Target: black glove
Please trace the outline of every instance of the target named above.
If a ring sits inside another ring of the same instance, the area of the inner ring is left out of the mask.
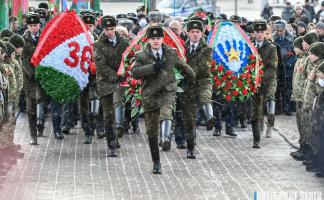
[[[159,61],[155,62],[155,64],[153,66],[153,67],[155,71],[156,72],[160,71],[163,67],[163,63],[160,61]]]

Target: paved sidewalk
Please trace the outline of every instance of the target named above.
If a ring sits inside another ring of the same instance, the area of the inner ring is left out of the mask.
[[[50,130],[51,124],[47,119],[45,137],[39,140],[40,145],[36,146],[27,145],[29,140],[26,116],[22,115],[19,119],[15,137],[16,144],[21,144],[24,157],[18,160],[17,164],[11,168],[5,176],[0,177],[0,199],[8,200],[33,199],[41,200],[50,199],[64,200],[113,199],[215,199],[225,200],[252,199],[254,192],[262,193],[267,192],[324,192],[324,180],[316,178],[313,173],[307,173],[301,163],[293,160],[288,154],[294,150],[276,132],[271,139],[262,138],[262,148],[258,150],[252,149],[252,134],[250,129],[237,129],[239,136],[235,139],[224,136],[216,137],[202,128],[198,129],[197,140],[197,160],[186,160],[186,151],[176,149],[174,143],[171,152],[161,153],[163,175],[155,175],[151,174],[152,166],[148,144],[145,134],[144,125],[141,120],[140,126],[142,134],[136,135],[125,135],[120,141],[122,146],[117,158],[108,158],[106,142],[104,139],[95,139],[92,145],[82,145],[83,135],[80,126],[62,140],[55,140]],[[296,136],[294,120],[280,115],[276,122],[276,128],[290,139]]]

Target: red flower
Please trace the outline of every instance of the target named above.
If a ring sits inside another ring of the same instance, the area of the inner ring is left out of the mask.
[[[228,76],[231,76],[232,75],[232,71],[230,70],[228,70],[224,73]]]
[[[237,97],[239,94],[240,93],[236,90],[233,90],[232,93],[233,96]]]
[[[225,97],[226,101],[229,101],[227,102],[231,101],[232,97],[230,95],[226,95]]]
[[[253,55],[250,55],[249,58],[251,60],[255,60],[257,58]]]
[[[138,108],[141,104],[141,100],[137,99],[136,100],[136,105]]]
[[[134,50],[139,51],[141,49],[141,45],[137,44],[134,45]]]
[[[257,89],[255,87],[253,90],[253,93],[256,93],[257,91]]]
[[[137,85],[138,81],[136,79],[132,79],[130,84],[131,84],[132,87],[135,87]]]
[[[211,72],[214,72],[215,70],[215,66],[213,64],[210,69]]]
[[[217,87],[218,86],[222,84],[222,81],[221,80],[217,80],[215,83]]]
[[[250,71],[251,70],[251,66],[247,65],[246,68],[247,71]]]
[[[237,76],[233,75],[231,79],[234,81],[238,79]]]
[[[142,89],[139,89],[138,93],[141,94],[142,94]]]
[[[215,74],[215,76],[213,76],[214,83],[215,82],[219,79],[218,78]]]
[[[255,62],[254,62],[250,64],[251,68],[251,69],[255,68]]]
[[[251,83],[250,85],[250,91],[253,91],[254,89],[254,87]]]
[[[232,86],[232,82],[228,81],[226,81],[226,87],[229,88]]]
[[[130,71],[126,71],[124,77],[125,75],[125,79],[126,78],[130,77],[131,73],[130,75]]]
[[[262,75],[264,74],[264,71],[261,69],[259,69],[259,74]]]
[[[135,89],[133,88],[132,87],[129,91],[130,94],[135,94]]]
[[[224,75],[225,76],[222,76],[221,80],[224,81],[228,78]]]
[[[149,40],[145,37],[144,37],[140,40],[144,43],[145,43]]]
[[[128,57],[133,57],[135,53],[133,50],[131,50],[128,55]]]
[[[219,65],[217,68],[218,71],[221,72],[225,69],[224,68],[222,65]]]
[[[241,88],[243,85],[242,81],[240,80],[238,80],[237,83],[237,87]]]
[[[242,91],[242,94],[245,96],[248,92],[248,90],[244,88]]]
[[[211,63],[212,66],[216,65],[216,61],[214,60],[212,60]]]

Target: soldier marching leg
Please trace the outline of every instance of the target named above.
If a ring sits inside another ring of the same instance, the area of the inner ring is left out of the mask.
[[[37,127],[36,129],[37,121],[37,115],[36,111],[37,107],[36,100],[36,92],[33,90],[25,90],[26,98],[27,113],[29,126],[31,140],[30,143],[32,145],[37,145]]]
[[[86,89],[81,92],[80,99],[80,109],[81,125],[84,132],[85,136],[84,144],[91,144],[92,142],[92,132],[95,131],[91,129],[90,124],[90,119],[89,114],[90,116],[89,107],[89,103],[90,105],[89,98],[89,88],[87,87]]]
[[[272,136],[272,130],[274,126],[275,116],[275,102],[273,100],[269,100],[266,102],[267,114],[267,121],[268,121],[266,133],[266,138],[271,138]]]
[[[195,137],[196,139],[195,130],[195,119],[197,107],[192,94],[192,91],[188,90],[185,95],[184,98],[184,105],[183,114],[185,127],[187,144],[187,158],[190,159],[194,159],[196,158],[195,153]]]
[[[161,168],[160,157],[158,141],[159,127],[160,110],[155,110],[150,112],[145,112],[145,121],[146,131],[148,138],[153,165],[153,173],[156,174],[161,174]]]
[[[117,157],[116,147],[117,143],[117,137],[116,132],[113,127],[114,120],[115,118],[115,114],[113,104],[113,94],[109,94],[101,98],[102,108],[103,108],[104,126],[105,132],[107,140],[107,144],[109,148],[109,157]]]
[[[92,136],[94,136],[94,133],[96,129],[98,135],[99,130],[96,128],[98,128],[99,120],[99,112],[100,102],[99,100],[95,98],[95,99],[90,100],[90,116],[89,114],[90,122],[90,127],[92,131],[91,132]]]
[[[163,151],[167,151],[170,150],[171,146],[171,141],[172,137],[171,133],[172,125],[172,115],[173,105],[165,105],[160,108],[160,115],[161,133],[161,142],[162,140],[161,146]]]
[[[213,135],[214,136],[219,136],[221,135],[222,125],[222,121],[221,117],[224,106],[224,99],[218,95],[217,96],[216,92],[213,92],[212,97],[212,102],[214,115],[216,119],[215,128]]]
[[[261,132],[261,126],[260,128],[261,123],[260,123],[262,118],[263,108],[263,95],[257,94],[253,96],[253,108],[252,121],[251,121],[253,136],[254,140],[253,144],[253,148],[260,148],[260,142],[261,136],[260,138]]]
[[[37,126],[38,136],[41,137],[43,136],[44,126],[45,120],[44,109],[46,97],[45,96],[43,90],[40,86],[38,86],[36,91],[37,109]]]
[[[52,102],[51,105],[52,118],[52,122],[54,133],[54,137],[57,139],[62,139],[65,137],[62,135],[61,124],[62,106],[61,104],[54,102]]]
[[[225,103],[226,113],[226,130],[225,134],[233,137],[236,137],[237,135],[234,131],[233,127],[235,126],[235,120],[234,107],[234,103],[232,102],[227,102]]]

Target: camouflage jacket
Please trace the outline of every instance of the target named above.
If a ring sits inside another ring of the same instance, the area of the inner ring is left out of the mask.
[[[303,101],[303,91],[306,79],[306,76],[304,70],[306,69],[304,68],[306,60],[308,56],[307,52],[306,54],[305,52],[303,56],[298,58],[296,62],[294,67],[293,82],[292,100],[295,101]]]
[[[33,40],[31,33],[29,30],[26,30],[25,35],[24,33],[23,37],[25,41],[25,45],[22,52],[21,59],[22,63],[23,81],[24,89],[29,90],[37,90],[37,83],[35,79],[35,68],[30,62],[33,54],[37,46],[38,42]]]
[[[199,87],[200,85],[204,85],[209,83],[210,81],[210,64],[212,53],[212,49],[207,46],[207,44],[203,38],[202,38],[199,43],[194,52],[190,53],[190,42],[188,39],[185,43],[186,53],[187,60],[188,58],[187,64],[193,69],[196,74],[196,80],[193,82],[194,86]]]
[[[307,73],[307,78],[305,82],[304,88],[303,103],[303,109],[312,109],[312,106],[315,98],[317,94],[317,89],[316,84],[317,80],[316,73],[318,70],[318,66],[323,60],[322,61],[321,59],[312,64],[309,60],[307,63],[306,69],[305,69]],[[309,78],[311,74],[315,74],[313,79]]]
[[[14,69],[14,63],[13,62],[9,63],[4,64],[4,68],[12,74],[6,76],[8,81],[8,87],[6,91],[7,102],[15,102],[17,98],[18,94],[18,86],[17,84],[16,77]]]
[[[158,109],[163,105],[170,104],[174,104],[175,99],[169,96],[168,94],[176,95],[177,84],[174,72],[174,67],[180,70],[187,80],[192,81],[196,76],[196,75],[192,68],[181,60],[179,58],[175,50],[163,45],[163,51],[162,60],[164,68],[155,73],[154,66],[156,59],[148,43],[143,51],[141,51],[135,54],[135,62],[134,66],[132,70],[132,74],[135,79],[143,79],[142,88],[142,98],[144,111],[150,111]]]
[[[127,41],[121,37],[116,31],[116,42],[115,46],[109,42],[108,38],[103,32],[94,45],[94,53],[97,70],[96,71],[96,78],[98,93],[100,97],[108,95],[116,91],[118,86],[118,81],[117,72],[119,68],[121,61],[122,55],[123,53],[129,45]]]
[[[264,73],[262,79],[262,85],[266,87],[268,82],[276,81],[278,79],[277,78],[278,56],[276,46],[268,41],[269,40],[264,40],[262,45],[259,50],[260,57],[262,60],[264,69],[263,67],[263,69]]]

